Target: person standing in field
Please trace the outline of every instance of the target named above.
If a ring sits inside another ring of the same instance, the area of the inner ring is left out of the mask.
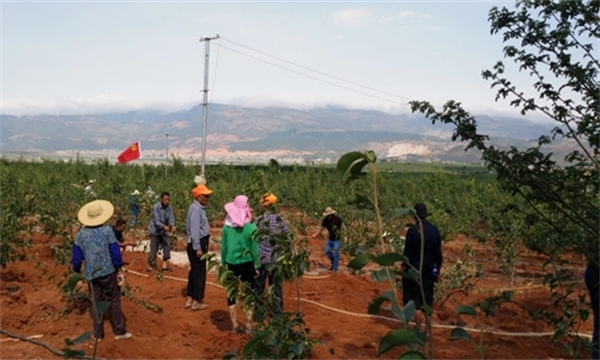
[[[584,273],[584,280],[590,296],[591,304],[593,315],[592,355],[592,359],[600,359],[599,327],[599,317],[600,279],[600,270],[598,265],[591,260],[590,261]]]
[[[156,257],[160,246],[163,250],[163,258],[162,271],[171,271],[172,269],[168,267],[168,262],[170,259],[170,239],[169,232],[175,232],[175,221],[173,211],[170,205],[170,194],[165,191],[160,194],[160,201],[153,206],[152,217],[148,228],[150,235],[150,252],[148,258],[148,266],[147,271],[149,272],[156,268]]]
[[[326,245],[325,252],[331,262],[330,270],[336,272],[338,271],[339,257],[341,245],[343,222],[341,218],[336,215],[336,211],[330,207],[327,207],[323,214],[324,218],[318,231],[311,237],[315,238],[321,234],[324,229],[327,229],[328,233],[328,239]]]
[[[184,308],[194,311],[204,310],[209,307],[204,301],[206,281],[206,272],[207,268],[206,259],[201,259],[208,251],[210,236],[210,229],[204,206],[208,203],[212,191],[204,185],[197,185],[192,191],[194,199],[188,210],[186,221],[187,245],[187,253],[190,264],[190,269],[188,274],[187,297]]]
[[[135,226],[138,214],[139,214],[140,210],[140,202],[139,197],[140,193],[137,189],[132,192],[129,200],[130,208],[130,225],[131,227]]]
[[[254,233],[257,227],[252,221],[252,216],[251,209],[248,203],[248,198],[243,195],[237,195],[233,202],[227,203],[224,208],[227,214],[222,231],[221,256],[222,265],[232,272],[234,276],[240,279],[242,283],[242,287],[253,288],[253,283],[256,276],[258,276],[256,269],[260,266],[260,260],[258,246],[257,242],[254,238]],[[230,317],[233,327],[232,333],[236,334],[242,331],[237,320],[236,305],[237,289],[230,294],[227,300]],[[245,309],[246,319],[246,333],[251,333],[255,331],[253,324],[253,311],[250,309]]]
[[[275,313],[280,314],[283,310],[283,296],[282,292],[283,280],[277,269],[277,261],[278,255],[276,248],[278,242],[289,238],[290,234],[290,228],[287,222],[280,217],[273,206],[277,202],[277,198],[274,194],[268,193],[263,195],[260,201],[263,211],[261,215],[257,217],[255,222],[258,228],[257,235],[260,263],[258,270],[258,276],[255,281],[255,291],[257,298],[256,302],[258,307],[262,306],[264,302],[262,297],[264,292],[267,279],[270,287],[272,287],[278,299],[278,306],[275,310]]]
[[[78,211],[78,219],[83,225],[76,235],[72,253],[72,270],[80,274],[83,263],[85,263],[84,274],[90,285],[90,295],[96,303],[104,300],[105,295],[109,304],[108,313],[111,319],[111,324],[116,341],[132,338],[132,334],[126,331],[125,320],[121,305],[121,292],[118,284],[123,281],[124,277],[120,270],[124,264],[118,243],[112,228],[104,224],[113,215],[114,207],[109,201],[97,200],[86,204]],[[96,313],[96,309],[92,305],[90,312],[93,323],[93,336],[100,341],[104,338],[104,328],[101,315]]]
[[[423,305],[433,306],[434,283],[440,277],[443,258],[441,246],[441,237],[438,228],[429,222],[427,219],[430,215],[427,211],[425,203],[418,203],[413,206],[416,214],[415,218],[416,224],[410,227],[406,235],[406,239],[403,253],[409,261],[409,263],[403,263],[402,267],[404,271],[408,271],[411,266],[419,270],[422,262],[422,266],[421,281],[425,296],[424,300],[421,294],[421,289],[419,284],[416,280],[402,277],[403,298],[404,306],[411,300],[414,301],[417,310],[423,310]],[[417,328],[421,329],[421,317],[418,311],[415,315],[415,321]],[[423,232],[424,246],[423,258],[421,258],[421,227]],[[434,269],[438,270],[434,274]]]

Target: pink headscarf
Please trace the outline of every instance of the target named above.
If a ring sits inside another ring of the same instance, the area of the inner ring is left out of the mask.
[[[234,201],[226,204],[224,208],[227,213],[226,221],[226,225],[234,227],[242,227],[247,223],[251,222],[252,218],[252,211],[248,203],[248,198],[243,195],[239,195],[235,197]]]

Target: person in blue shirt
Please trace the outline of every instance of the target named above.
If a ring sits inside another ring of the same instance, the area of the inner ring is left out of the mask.
[[[201,257],[208,252],[210,236],[210,226],[206,214],[205,208],[213,191],[203,185],[197,185],[192,191],[194,199],[188,210],[186,221],[187,245],[186,249],[190,265],[190,269],[188,275],[188,280],[186,302],[184,308],[194,311],[204,310],[209,307],[204,301],[206,280],[207,260]]]
[[[175,223],[174,214],[171,206],[170,205],[170,194],[165,191],[160,194],[160,201],[153,206],[152,213],[152,218],[148,227],[150,238],[150,251],[148,257],[148,266],[147,271],[150,272],[156,267],[156,257],[160,246],[163,250],[163,258],[162,271],[169,271],[173,270],[168,265],[171,256],[170,252],[171,246],[169,233],[175,231]]]
[[[119,269],[125,264],[122,259],[119,245],[112,228],[104,223],[110,219],[114,211],[114,207],[110,202],[103,200],[96,200],[85,205],[78,211],[78,219],[83,225],[76,235],[75,241],[72,251],[72,268],[75,272],[80,273],[84,264],[83,275],[88,281],[90,288],[90,295],[96,303],[105,299],[110,303],[108,313],[111,317],[111,324],[116,340],[130,339],[133,334],[126,332],[125,321],[121,306],[121,292],[118,284],[125,279]],[[93,323],[93,336],[100,341],[104,338],[104,329],[101,315],[96,313],[96,309],[92,305],[90,312]]]
[[[403,263],[402,267],[404,271],[408,271],[411,265],[419,271],[422,262],[422,268],[421,281],[426,299],[423,299],[419,283],[413,279],[403,277],[402,281],[403,301],[405,306],[410,300],[414,301],[417,310],[422,309],[423,305],[433,306],[434,282],[440,277],[443,258],[441,247],[441,237],[438,228],[429,222],[426,218],[430,216],[424,203],[416,203],[414,207],[416,214],[415,218],[416,224],[410,227],[406,235],[406,240],[403,253],[409,261],[409,263]],[[424,251],[423,258],[421,258],[421,236],[420,229],[422,224],[422,228],[424,241]],[[421,317],[419,313],[415,313],[415,321],[417,328],[421,329]],[[437,270],[434,275],[434,269]]]

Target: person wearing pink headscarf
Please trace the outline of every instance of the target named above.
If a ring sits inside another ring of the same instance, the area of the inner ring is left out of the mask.
[[[248,203],[248,198],[243,195],[237,195],[233,202],[227,203],[224,208],[227,214],[222,231],[221,254],[221,259],[222,265],[227,267],[234,275],[240,279],[243,285],[252,288],[254,278],[258,275],[256,270],[260,265],[260,260],[258,246],[254,234],[257,227],[252,221],[252,211]],[[233,291],[230,295],[227,300],[230,316],[233,327],[232,333],[237,334],[242,330],[237,321],[236,308],[236,303],[237,291]],[[246,333],[250,333],[254,332],[252,309],[246,309]]]

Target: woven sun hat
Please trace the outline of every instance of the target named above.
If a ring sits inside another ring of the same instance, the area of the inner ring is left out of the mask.
[[[333,214],[337,213],[336,212],[335,210],[330,207],[327,207],[324,212],[323,215],[323,216],[327,216]]]
[[[269,206],[276,203],[278,199],[274,194],[270,193],[267,193],[262,196],[260,201],[263,206]]]
[[[227,213],[227,217],[232,221],[233,227],[243,227],[244,225],[252,220],[252,211],[248,202],[248,198],[244,195],[239,195],[235,197],[234,201],[226,204],[224,208]]]
[[[100,225],[104,223],[111,218],[114,212],[114,207],[109,201],[103,200],[96,200],[86,204],[79,210],[78,215],[78,219],[83,225],[88,226],[96,226]]]
[[[140,193],[136,188],[131,194],[131,195],[136,196],[136,195],[140,195]]]

